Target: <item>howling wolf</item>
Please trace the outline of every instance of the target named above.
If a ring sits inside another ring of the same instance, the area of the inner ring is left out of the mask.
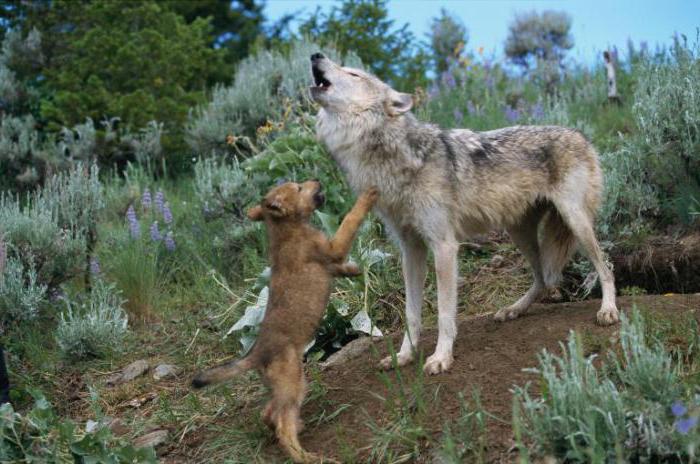
[[[311,68],[314,84],[310,89],[311,97],[321,106],[317,118],[316,134],[338,164],[356,193],[376,184],[380,191],[380,198],[375,208],[402,251],[402,263],[406,292],[406,314],[407,328],[398,356],[398,365],[405,365],[413,360],[421,329],[421,311],[428,248],[433,252],[437,278],[439,335],[435,352],[426,359],[424,371],[435,374],[448,370],[453,362],[452,349],[456,333],[457,257],[460,240],[496,228],[504,228],[532,266],[534,282],[529,290],[513,304],[498,311],[493,318],[501,322],[518,317],[549,288],[557,284],[578,243],[591,260],[599,276],[603,297],[597,320],[601,324],[612,324],[620,320],[615,301],[615,281],[594,234],[594,217],[600,201],[602,178],[596,151],[580,132],[568,128],[548,126],[519,126],[478,133],[467,129],[446,129],[420,122],[411,114],[412,96],[394,90],[374,76],[360,70],[340,66],[319,53],[311,55]],[[391,358],[380,361],[383,368],[391,367]]]

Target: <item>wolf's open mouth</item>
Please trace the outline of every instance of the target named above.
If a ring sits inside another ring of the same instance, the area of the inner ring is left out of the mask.
[[[332,85],[325,77],[323,72],[318,67],[314,65],[312,68],[312,72],[314,80],[315,85],[320,88],[326,89]]]

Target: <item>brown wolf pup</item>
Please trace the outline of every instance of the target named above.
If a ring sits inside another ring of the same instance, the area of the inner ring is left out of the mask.
[[[310,181],[302,183],[286,183],[271,190],[261,204],[247,211],[249,218],[255,221],[265,221],[269,240],[269,255],[272,269],[268,304],[257,339],[249,354],[243,358],[200,372],[191,383],[196,389],[229,379],[250,369],[257,369],[272,392],[272,398],[264,408],[263,421],[275,431],[281,445],[294,462],[310,462],[322,459],[302,449],[298,439],[301,423],[299,411],[305,392],[305,385],[302,362],[305,346],[312,340],[324,313],[329,299],[333,276],[358,276],[361,270],[354,264],[345,262],[358,228],[378,198],[377,189],[370,188],[361,194],[353,208],[344,219],[335,236],[330,239],[308,223],[313,211],[324,202],[319,181]]]

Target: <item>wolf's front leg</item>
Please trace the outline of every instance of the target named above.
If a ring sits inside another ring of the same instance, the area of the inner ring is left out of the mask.
[[[402,237],[401,241],[402,257],[402,268],[406,292],[406,330],[401,347],[397,355],[397,366],[403,366],[413,361],[420,337],[421,325],[421,314],[424,286],[427,268],[427,247],[419,237]],[[390,355],[380,361],[380,368],[389,369],[393,367],[393,361]]]
[[[436,374],[447,371],[453,363],[453,343],[457,333],[456,317],[457,271],[457,257],[459,245],[453,238],[452,240],[444,240],[433,245],[433,251],[435,259],[438,297],[438,339],[435,353],[427,358],[424,368],[425,373]]]

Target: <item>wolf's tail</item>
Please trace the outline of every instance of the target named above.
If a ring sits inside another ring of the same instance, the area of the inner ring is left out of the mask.
[[[577,241],[571,230],[566,224],[556,208],[552,207],[547,213],[543,221],[540,248],[540,255],[544,281],[546,288],[556,287],[560,282],[562,275],[562,271],[571,258],[576,249]]]
[[[253,368],[254,364],[250,357],[246,357],[238,360],[231,361],[209,369],[202,371],[196,375],[192,381],[192,387],[197,388],[201,388],[213,384],[220,383],[233,378]]]

